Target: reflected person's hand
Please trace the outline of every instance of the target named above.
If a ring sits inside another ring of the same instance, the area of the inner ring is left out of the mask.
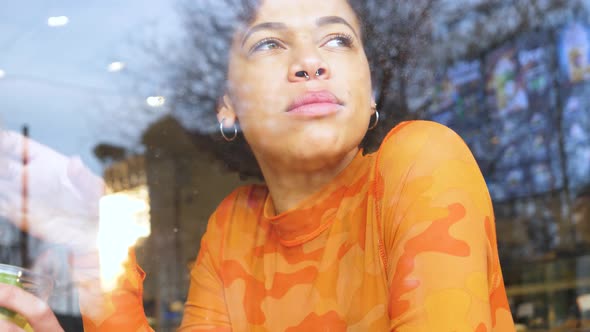
[[[73,282],[76,285],[79,297],[80,311],[85,319],[84,325],[117,324],[108,319],[116,321],[129,313],[124,310],[118,314],[114,311],[112,294],[103,290],[100,278],[101,272],[97,242],[99,221],[99,201],[104,193],[104,182],[83,165],[79,158],[68,158],[45,146],[14,132],[0,130],[0,217],[6,217],[23,230],[46,241],[64,245],[72,251],[71,262]],[[117,291],[117,301],[122,301],[136,314],[143,311],[134,310],[142,305],[135,290],[122,289]],[[23,218],[22,207],[23,176],[28,179],[26,226],[21,222]],[[29,158],[27,165],[22,165],[23,144],[27,146]],[[15,309],[26,317],[28,308],[24,305]],[[60,331],[48,327],[37,331]],[[0,306],[3,305],[2,288],[0,288]],[[130,270],[136,271],[134,262]],[[106,264],[115,264],[107,260]],[[123,254],[127,255],[127,247]],[[124,323],[126,319],[119,321]]]
[[[64,331],[58,322],[57,318],[45,302],[17,286],[4,284],[0,283],[0,307],[9,309],[18,313],[25,318],[35,332],[57,332]],[[0,319],[0,331],[8,332],[15,331],[24,331],[16,325],[6,320]]]
[[[98,204],[104,190],[104,182],[81,163],[80,158],[68,158],[43,145],[12,131],[0,131],[0,215],[7,218],[18,227],[41,239],[55,243],[63,244],[75,251],[95,251],[98,223]],[[24,166],[22,162],[24,148],[27,152],[28,162]],[[23,202],[26,202],[26,216],[23,212]],[[26,200],[23,194],[23,186],[27,190]]]

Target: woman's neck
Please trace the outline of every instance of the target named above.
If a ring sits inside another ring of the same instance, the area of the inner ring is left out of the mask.
[[[292,169],[284,167],[269,167],[263,163],[260,163],[264,178],[272,199],[276,215],[294,208],[301,202],[319,190],[334,179],[339,173],[347,167],[354,158],[358,152],[358,147],[347,154],[336,162],[327,164],[314,170],[310,170]]]

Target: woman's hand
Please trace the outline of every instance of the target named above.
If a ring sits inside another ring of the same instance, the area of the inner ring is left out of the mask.
[[[16,286],[4,284],[0,284],[0,307],[12,310],[24,317],[35,332],[64,332],[56,317],[49,307],[45,302],[24,290]],[[7,320],[0,319],[0,331],[9,332],[25,331],[11,322]]]

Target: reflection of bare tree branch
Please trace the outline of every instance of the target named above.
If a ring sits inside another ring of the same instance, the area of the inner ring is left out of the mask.
[[[576,13],[582,12],[583,7],[581,0],[551,0],[547,1],[525,0],[497,0],[493,1],[477,1],[470,5],[458,1],[456,6],[443,7],[442,11],[438,13],[438,19],[446,28],[446,33],[438,33],[436,39],[436,48],[440,49],[439,53],[450,61],[459,57],[480,57],[488,50],[493,49],[524,32],[541,28],[550,28],[562,23],[565,17],[574,17]]]
[[[370,63],[372,75],[374,97],[381,115],[380,124],[374,131],[375,135],[367,141],[367,146],[379,146],[376,138],[383,135],[400,121],[415,117],[408,105],[408,101],[412,95],[419,95],[423,90],[419,83],[419,76],[414,74],[421,70],[432,72],[427,68],[431,59],[429,49],[432,32],[431,16],[433,9],[441,4],[441,0],[407,0],[391,1],[369,0],[350,0],[350,4],[363,19],[364,36],[363,41],[365,52]]]

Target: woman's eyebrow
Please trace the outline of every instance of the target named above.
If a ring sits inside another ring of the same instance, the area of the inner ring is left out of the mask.
[[[241,43],[243,47],[248,38],[254,33],[261,30],[286,30],[287,26],[283,23],[277,22],[266,22],[254,26],[251,28],[245,33]]]
[[[326,17],[321,17],[317,19],[316,24],[319,26],[334,24],[343,24],[347,26],[351,29],[357,39],[358,37],[356,31],[348,21],[347,21],[343,18],[339,16],[324,16]]]

